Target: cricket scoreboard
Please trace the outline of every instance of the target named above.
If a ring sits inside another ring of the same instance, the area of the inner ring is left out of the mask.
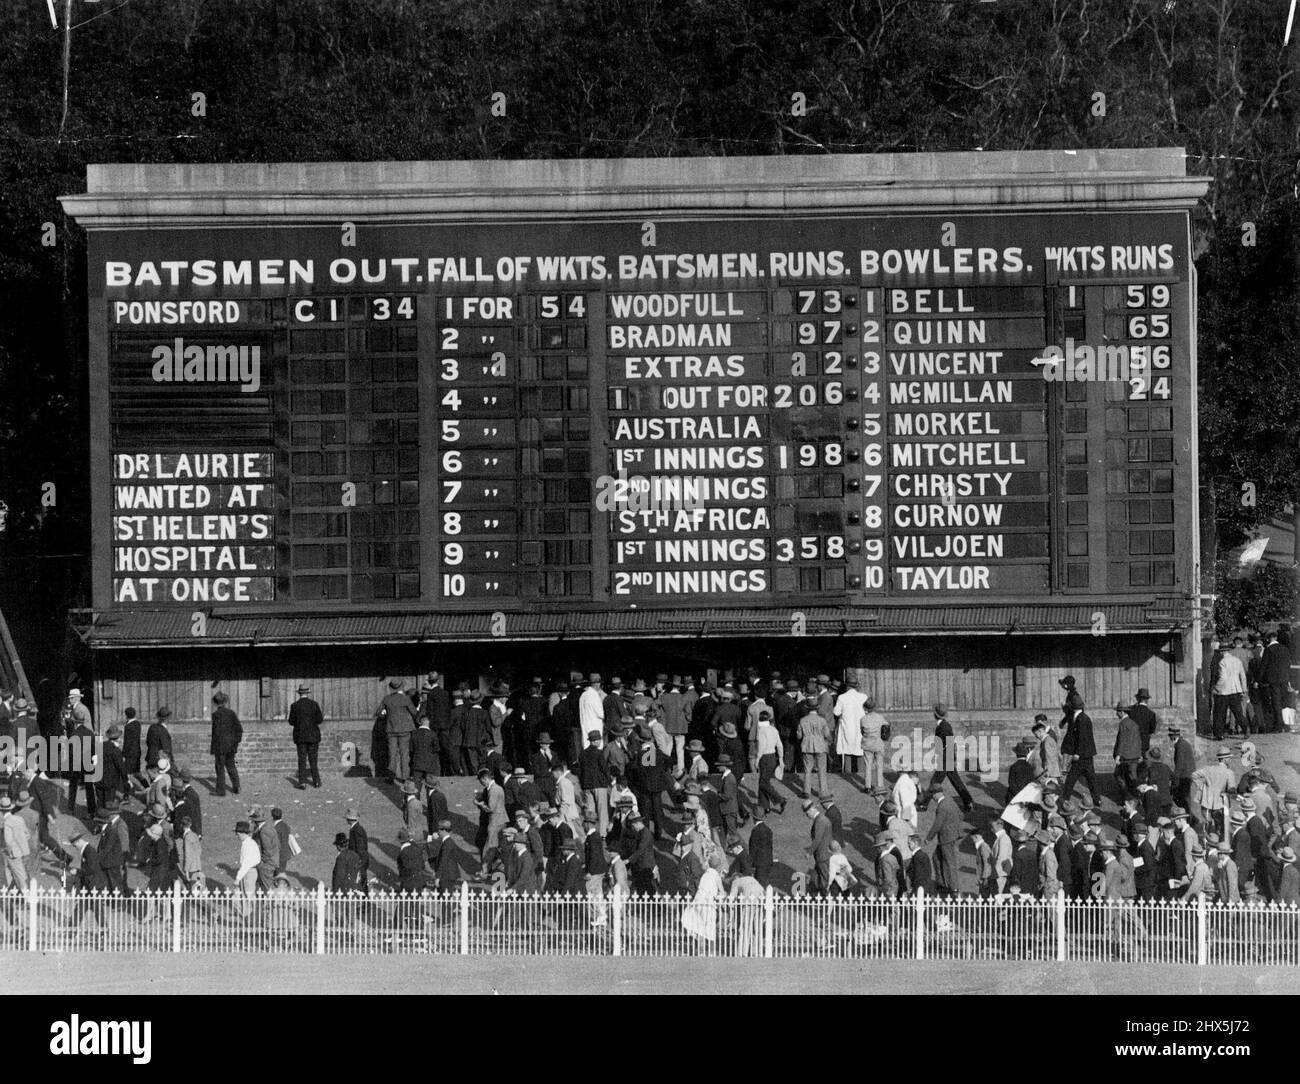
[[[95,230],[89,238],[92,317],[104,358],[102,479],[111,498],[98,507],[101,606],[481,610],[854,606],[1149,596],[1193,591],[1191,539],[1195,529],[1193,285],[1186,210],[1110,202],[1034,210],[961,201],[931,209],[858,206],[715,207],[699,212],[587,208],[497,219],[474,210],[399,220],[355,214],[233,228],[219,220]]]

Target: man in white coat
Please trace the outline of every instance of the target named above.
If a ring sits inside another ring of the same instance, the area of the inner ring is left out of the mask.
[[[846,680],[847,687],[836,700],[833,711],[837,724],[836,751],[842,759],[843,774],[851,780],[853,771],[862,755],[862,721],[866,713],[865,707],[866,697],[860,691],[857,676],[849,676]],[[869,786],[866,782],[864,772],[864,785]]]
[[[587,687],[579,697],[579,731],[583,736],[595,730],[605,733],[604,705],[605,694],[602,687],[600,674],[592,672],[589,676]]]
[[[916,804],[918,796],[918,785],[919,771],[914,767],[910,767],[900,773],[894,785],[891,796],[896,807],[898,817],[910,825],[913,831],[917,830],[918,818]]]

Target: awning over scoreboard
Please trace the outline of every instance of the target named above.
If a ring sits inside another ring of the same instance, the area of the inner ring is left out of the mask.
[[[280,615],[207,615],[204,636],[194,636],[192,614],[173,611],[139,611],[98,614],[80,629],[83,638],[97,650],[160,647],[302,646],[610,638],[790,637],[798,613],[802,614],[802,634],[811,637],[860,636],[1054,634],[1092,635],[1103,614],[1105,634],[1159,634],[1188,624],[1165,604],[1082,605],[991,605],[953,606],[942,610],[918,606],[867,609],[826,607],[779,614],[767,609],[698,610],[687,609],[504,615],[504,635],[494,635],[488,617],[468,614]]]

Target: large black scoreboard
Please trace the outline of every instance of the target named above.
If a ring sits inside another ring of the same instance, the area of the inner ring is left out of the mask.
[[[175,607],[526,610],[889,604],[1155,596],[1194,592],[1193,305],[1186,211],[1114,204],[1027,210],[962,206],[928,211],[717,210],[692,214],[582,211],[486,221],[469,209],[457,220],[265,222],[241,229],[216,221],[95,231],[91,236],[92,323],[99,321],[107,381],[101,471],[111,496],[95,526],[109,573],[95,581],[101,609]]]

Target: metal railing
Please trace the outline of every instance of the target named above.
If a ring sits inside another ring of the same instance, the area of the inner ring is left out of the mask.
[[[254,895],[225,891],[141,893],[88,893],[40,887],[0,890],[0,951],[327,954],[429,954],[669,957],[704,956],[800,959],[894,960],[911,959],[1170,963],[1201,966],[1300,967],[1300,909],[1293,906],[1099,900],[909,896],[903,899],[792,897],[778,894],[697,901],[685,896],[585,895],[520,895],[480,890],[465,882],[459,892],[336,894],[325,889]]]

